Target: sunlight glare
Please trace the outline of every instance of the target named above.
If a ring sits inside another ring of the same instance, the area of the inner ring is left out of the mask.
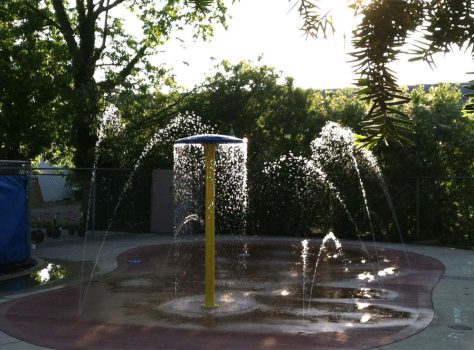
[[[368,313],[366,313],[361,317],[360,322],[363,323],[367,323],[372,317],[372,315]]]
[[[369,272],[363,272],[365,273],[361,273],[357,276],[359,280],[368,280],[366,281],[371,282],[375,280],[375,276]]]
[[[172,40],[159,48],[159,52],[151,58],[152,63],[171,68],[178,84],[189,89],[203,82],[206,76],[215,75],[215,66],[225,59],[234,65],[243,60],[250,60],[253,66],[267,65],[276,69],[284,77],[293,77],[295,86],[306,88],[328,89],[354,86],[357,77],[349,53],[353,51],[352,41],[352,32],[360,21],[361,16],[354,16],[354,10],[348,7],[355,0],[321,0],[318,4],[323,11],[329,11],[334,20],[335,34],[328,27],[327,40],[307,38],[301,30],[302,21],[296,8],[292,8],[298,0],[290,2],[283,0],[242,0],[237,2],[225,0],[225,4],[231,17],[228,21],[228,30],[217,25],[214,29],[214,37],[207,42],[193,40],[193,31],[189,28],[181,32],[173,33]],[[395,71],[400,85],[407,84],[436,83],[441,81],[458,82],[468,81],[469,76],[465,73],[472,69],[472,57],[458,49],[451,53],[434,55],[437,66],[433,71],[425,62],[408,62],[409,56],[405,54],[400,55],[399,60],[390,65]],[[126,14],[125,26],[131,34],[140,36],[140,23]],[[362,6],[368,5],[371,0],[358,0]]]

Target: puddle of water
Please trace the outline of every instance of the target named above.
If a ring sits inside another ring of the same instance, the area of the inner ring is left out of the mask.
[[[41,286],[55,282],[70,276],[71,274],[71,268],[64,263],[54,262],[49,262],[44,265],[44,267],[32,273],[17,277],[1,281],[0,282],[0,295],[26,290],[35,287]]]
[[[455,325],[450,325],[449,328],[456,330],[461,330],[468,331],[472,330],[472,327],[462,324],[453,324]]]
[[[398,257],[379,254],[380,267],[372,262],[376,259],[371,256],[362,258],[359,250],[345,249],[343,254],[329,246],[321,256],[318,271],[314,271],[319,245],[308,244],[303,255],[301,245],[245,243],[232,242],[217,244],[216,286],[220,308],[212,313],[214,327],[229,329],[254,324],[271,327],[276,324],[284,325],[285,332],[301,332],[312,334],[325,327],[335,330],[343,329],[349,323],[351,327],[364,326],[405,325],[411,323],[416,315],[413,310],[397,306],[393,300],[398,294],[399,286],[397,278],[399,271]],[[92,305],[101,305],[102,312],[114,315],[114,319],[125,319],[131,323],[145,322],[149,324],[197,327],[205,326],[210,313],[202,311],[204,284],[204,244],[179,243],[171,246],[144,247],[133,249],[119,256],[119,268],[91,288],[94,298]],[[393,290],[381,288],[377,282],[359,277],[369,275],[376,279],[383,279]],[[89,316],[97,311],[95,306],[84,310]],[[313,279],[303,278],[316,273],[315,286],[311,285]],[[311,307],[307,304],[310,297],[312,301]]]

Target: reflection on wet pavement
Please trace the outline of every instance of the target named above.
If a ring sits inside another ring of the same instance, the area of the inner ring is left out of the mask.
[[[309,333],[320,332],[323,324],[325,330],[340,330],[345,327],[390,326],[400,326],[411,323],[420,316],[420,312],[400,303],[399,258],[379,254],[380,266],[372,255],[361,257],[361,251],[346,249],[340,250],[340,246],[328,244],[319,255],[319,245],[304,240],[299,244],[263,244],[255,242],[227,242],[217,246],[217,288],[219,308],[212,312],[212,327],[228,329],[257,323],[263,327],[279,324],[288,333]],[[170,325],[182,327],[204,327],[211,311],[202,309],[204,282],[204,245],[195,243],[178,243],[168,246],[143,247],[131,250],[120,257],[118,270],[93,286],[92,296],[103,299],[105,309],[113,310],[114,315],[131,323],[151,322],[157,325]],[[85,312],[95,312],[90,308],[86,308]]]

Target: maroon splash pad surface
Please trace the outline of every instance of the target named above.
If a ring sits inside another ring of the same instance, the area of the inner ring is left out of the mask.
[[[224,241],[217,245],[217,283],[219,311],[204,313],[200,308],[204,286],[203,243],[182,243],[136,248],[119,255],[117,270],[93,282],[88,290],[83,312],[78,316],[79,288],[66,288],[18,299],[0,305],[0,329],[15,337],[37,345],[58,349],[280,349],[361,349],[379,346],[403,339],[420,331],[430,323],[433,317],[431,293],[444,271],[443,265],[437,260],[426,256],[389,249],[362,249],[357,245],[343,245],[343,253],[332,243],[320,254],[319,265],[314,275],[314,267],[318,259],[319,243],[303,241],[268,241],[264,242]]]

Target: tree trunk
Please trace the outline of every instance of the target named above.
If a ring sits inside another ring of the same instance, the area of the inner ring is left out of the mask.
[[[98,116],[99,112],[98,103],[99,97],[96,84],[93,78],[89,78],[77,77],[75,83],[73,107],[74,118],[73,123],[72,137],[75,147],[74,158],[73,160],[76,168],[86,168],[91,169],[97,165],[94,163],[95,157],[97,137]],[[78,175],[78,180],[81,190],[81,207],[84,224],[89,210],[89,199],[91,184],[92,171],[79,170]]]
[[[81,79],[75,82],[73,109],[74,117],[72,135],[73,142],[75,146],[74,161],[75,166],[89,168],[93,166],[96,141],[97,139],[97,130],[99,109],[98,106],[98,93],[96,84],[93,78]]]

